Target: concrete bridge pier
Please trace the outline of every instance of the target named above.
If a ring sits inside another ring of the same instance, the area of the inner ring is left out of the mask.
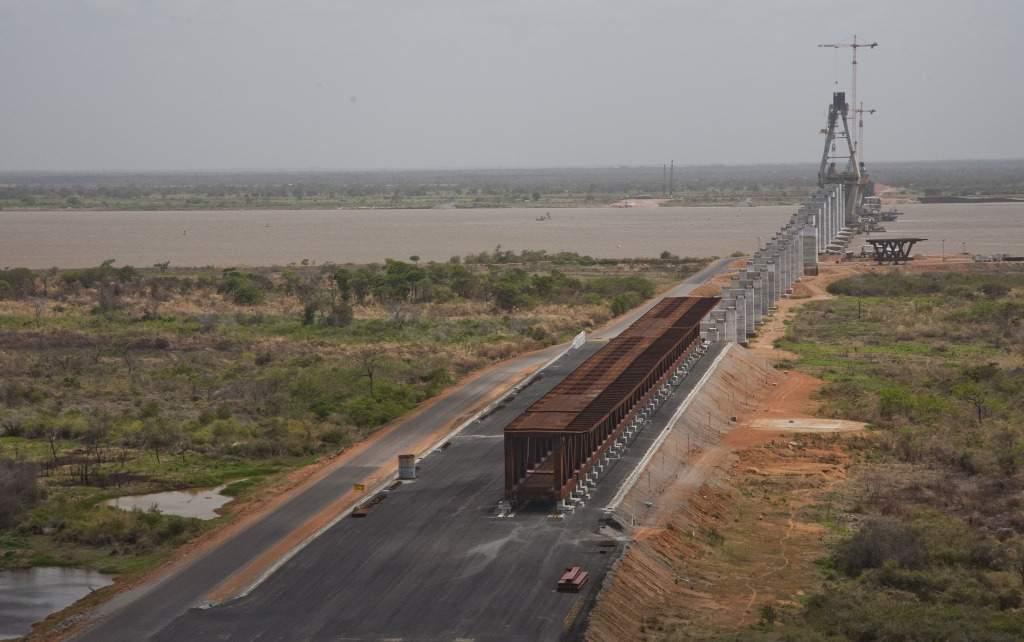
[[[787,282],[786,294],[791,293],[793,285],[802,276],[802,261],[801,250],[803,243],[798,230],[794,229],[789,253],[790,267]]]
[[[751,256],[747,266],[734,276],[732,282],[723,290],[721,302],[701,327],[702,335],[718,341],[734,341],[745,345],[773,310],[781,297],[791,294],[794,284],[806,274],[817,274],[818,254],[839,249],[848,239],[850,234],[845,224],[844,194],[837,186],[829,191],[818,189],[790,217],[787,223]]]
[[[753,273],[751,273],[753,286],[755,294],[755,319],[758,326],[763,325],[765,316],[769,310],[766,284],[763,278],[763,273],[755,265]]]
[[[807,226],[801,232],[801,238],[803,242],[802,273],[810,275],[816,275],[818,271],[818,252],[816,233],[815,229],[811,226]]]
[[[825,200],[825,210],[824,227],[821,242],[821,247],[822,251],[827,248],[835,233],[836,221],[836,196],[833,191],[828,196]]]
[[[845,213],[842,208],[842,192],[841,188],[836,188],[833,204],[834,204],[834,208],[832,224],[832,233],[830,239],[830,244],[834,243],[842,227],[843,221],[845,218]]]
[[[786,280],[788,276],[790,262],[787,256],[787,249],[784,245],[780,250],[775,260],[776,279],[775,290],[775,299],[776,301],[783,296],[786,288]]]
[[[765,298],[764,313],[767,317],[775,307],[775,299],[773,296],[773,283],[774,271],[770,269],[769,265],[766,261],[758,266],[764,288]]]
[[[780,248],[778,257],[779,275],[779,280],[776,298],[781,298],[786,292],[789,286],[792,276],[793,269],[792,264],[792,243],[786,243]]]
[[[846,227],[846,191],[844,185],[839,185],[837,188],[838,205],[837,228],[836,239],[839,235]]]
[[[775,260],[776,266],[776,284],[774,296],[774,300],[777,300],[784,295],[788,286],[792,270],[792,244],[789,239],[783,238],[780,242],[777,255]]]
[[[736,326],[735,341],[745,345],[747,341],[748,334],[747,329],[748,310],[746,291],[738,287],[732,288],[731,292],[735,302],[735,310]]]
[[[825,227],[824,222],[826,215],[825,202],[823,201],[818,211],[812,224],[815,229],[816,235],[816,246],[819,248],[825,248]]]
[[[723,337],[723,341],[738,341],[737,305],[734,298],[730,298],[726,304],[725,311],[726,331]]]
[[[822,215],[819,225],[819,241],[818,245],[822,252],[828,243],[828,231],[829,221],[831,217],[831,201],[830,197],[827,197],[823,206]]]
[[[745,312],[744,316],[746,337],[752,337],[755,333],[755,310],[752,284],[747,273],[743,272],[739,280],[738,287],[742,289]]]
[[[710,315],[715,328],[715,340],[719,342],[723,342],[728,340],[728,330],[727,309],[714,309]]]
[[[775,304],[778,298],[777,267],[775,250],[767,257],[761,267],[763,277],[767,287],[768,311],[774,310]]]
[[[793,281],[794,261],[794,255],[793,236],[783,239],[776,261],[776,268],[778,271],[778,283],[775,289],[775,300],[781,299],[785,294],[786,290],[790,289],[790,285]]]

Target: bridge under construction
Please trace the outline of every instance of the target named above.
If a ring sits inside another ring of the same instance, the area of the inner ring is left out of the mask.
[[[504,429],[505,499],[511,507],[537,502],[554,503],[567,512],[588,499],[607,470],[612,468],[659,407],[713,343],[747,343],[774,310],[777,300],[792,293],[793,284],[804,276],[817,274],[820,256],[843,253],[855,232],[869,176],[859,158],[849,122],[850,109],[844,92],[835,92],[829,105],[817,190],[792,214],[788,222],[738,270],[717,298],[666,298],[657,303],[624,332],[597,352],[543,397],[534,403]],[[907,260],[915,239],[900,239],[898,245],[878,240],[878,259]]]
[[[577,638],[603,579],[628,537],[628,527],[637,524],[689,459],[691,437],[705,445],[715,444],[736,416],[754,409],[734,392],[766,383],[771,369],[758,370],[749,351],[739,350],[801,278],[816,273],[821,255],[842,252],[852,235],[867,176],[849,139],[845,94],[836,91],[830,104],[826,146],[817,190],[797,208],[785,225],[738,270],[716,298],[689,296],[703,281],[730,269],[731,259],[717,261],[647,309],[634,323],[603,345],[590,341],[519,357],[505,364],[506,375],[469,384],[403,422],[287,502],[190,565],[183,565],[149,590],[130,595],[77,639],[90,641],[212,639],[224,640],[461,639],[537,640]],[[299,524],[316,524],[325,510],[335,519],[298,545],[233,599],[211,606],[206,597],[231,574],[245,576],[246,564],[276,547]],[[338,499],[382,469],[372,505],[359,519],[347,519]],[[589,581],[577,594],[555,590],[563,571],[586,562]],[[397,480],[383,462],[413,451],[415,479]],[[480,398],[491,399],[501,385],[505,395],[451,433],[451,426],[472,413]],[[506,378],[540,368],[541,372],[507,390]],[[527,511],[516,508],[536,503],[553,504],[560,513]],[[443,443],[419,450],[443,429]],[[847,147],[840,155],[833,143],[846,137]],[[621,529],[594,528],[615,520]],[[898,249],[906,259],[910,246]]]

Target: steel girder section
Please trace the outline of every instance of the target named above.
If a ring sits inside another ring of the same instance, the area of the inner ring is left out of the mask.
[[[579,480],[584,478],[677,367],[700,343],[701,323],[720,299],[687,297],[665,299],[591,357],[573,373],[531,406],[505,429],[505,496],[515,502],[539,499],[558,501],[567,497]],[[631,342],[629,349],[622,351],[618,346]],[[615,377],[604,376],[610,368]]]

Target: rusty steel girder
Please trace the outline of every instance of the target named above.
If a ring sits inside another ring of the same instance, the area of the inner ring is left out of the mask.
[[[517,504],[536,500],[555,501],[564,500],[622,433],[626,426],[689,353],[698,345],[700,322],[718,302],[718,298],[675,297],[663,299],[617,337],[609,342],[505,428],[506,497]]]

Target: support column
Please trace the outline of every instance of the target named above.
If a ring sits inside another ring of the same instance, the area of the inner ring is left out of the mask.
[[[735,302],[736,320],[736,341],[742,344],[746,344],[747,336],[747,322],[748,316],[747,309],[747,299],[745,290],[737,286],[731,291]]]
[[[839,228],[841,232],[846,226],[846,185],[839,185],[839,208],[840,212],[839,219]]]
[[[743,291],[745,329],[746,337],[754,336],[755,331],[754,301],[752,284],[746,274],[742,273],[739,284]]]
[[[765,279],[768,285],[768,295],[769,305],[771,309],[775,309],[775,303],[778,299],[777,292],[778,284],[777,279],[778,275],[777,270],[777,250],[774,250],[772,254],[767,260],[764,267]]]
[[[766,297],[766,291],[761,272],[755,268],[751,274],[753,287],[755,294],[755,321],[758,326],[764,323],[764,316],[767,312]]]
[[[730,299],[725,309],[726,330],[725,337],[725,341],[738,342],[737,315],[737,305],[735,299]]]
[[[727,312],[723,309],[717,309],[712,312],[712,319],[715,325],[716,331],[716,341],[721,342],[727,341]]]
[[[802,262],[802,272],[805,274],[816,275],[818,268],[818,249],[815,245],[816,237],[814,229],[810,227],[806,227],[801,233],[801,239],[804,244]]]
[[[826,215],[823,222],[824,224],[824,232],[822,236],[822,242],[819,247],[819,253],[825,253],[829,241],[829,237],[832,215],[832,197],[830,192],[827,197],[827,204]]]
[[[819,248],[824,246],[825,224],[824,226],[825,215],[825,206],[823,202],[817,214],[814,222],[814,226],[816,231],[817,245]]]

